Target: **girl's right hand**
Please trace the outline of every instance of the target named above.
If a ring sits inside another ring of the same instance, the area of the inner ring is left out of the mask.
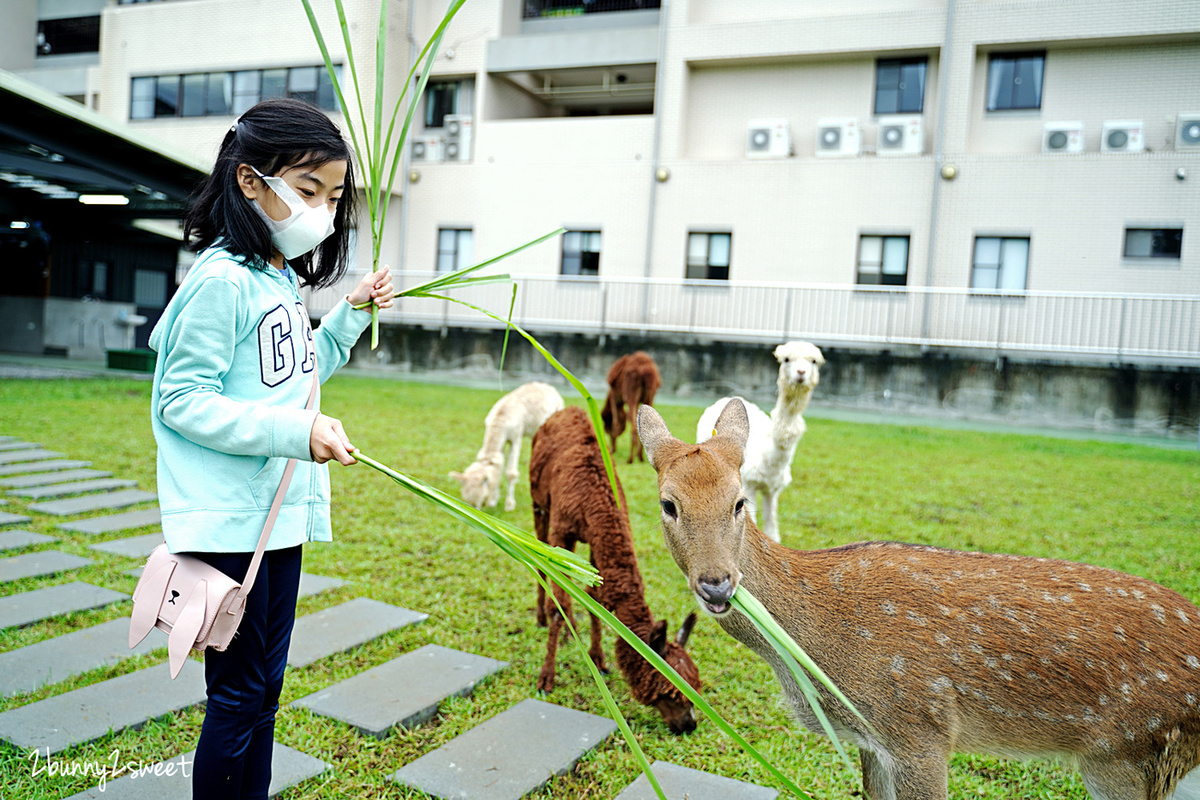
[[[350,453],[355,449],[346,435],[339,420],[319,413],[313,423],[310,435],[310,451],[315,463],[325,463],[332,459],[345,466],[349,466],[358,463]]]

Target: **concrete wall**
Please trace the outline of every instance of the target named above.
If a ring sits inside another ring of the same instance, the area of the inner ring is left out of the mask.
[[[1011,426],[1067,428],[1107,433],[1147,434],[1194,441],[1200,422],[1200,369],[1120,365],[1081,366],[1047,361],[1018,361],[977,355],[937,352],[907,354],[823,348],[826,362],[812,403],[823,408],[993,422]],[[774,401],[777,366],[770,346],[729,343],[702,343],[685,338],[591,336],[530,332],[599,398],[606,392],[605,375],[616,357],[642,348],[655,358],[663,378],[662,394],[706,404],[717,397],[740,393],[769,410]],[[351,366],[405,373],[450,372],[473,377],[484,384],[495,381],[503,347],[503,332],[454,329],[445,332],[390,324],[381,328],[380,348],[372,352],[365,337],[353,352]],[[556,371],[522,337],[511,335],[505,365],[506,381],[537,379],[564,384]]]

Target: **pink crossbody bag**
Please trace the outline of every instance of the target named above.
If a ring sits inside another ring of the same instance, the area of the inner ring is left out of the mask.
[[[204,651],[207,647],[223,652],[235,636],[245,611],[246,597],[252,588],[268,541],[296,466],[296,459],[289,459],[243,582],[239,583],[195,556],[169,553],[165,543],[156,547],[149,556],[134,592],[129,637],[129,648],[135,647],[156,627],[168,634],[168,651],[171,679],[177,678],[190,650]],[[317,391],[317,376],[314,368],[313,385],[306,408],[313,408]]]

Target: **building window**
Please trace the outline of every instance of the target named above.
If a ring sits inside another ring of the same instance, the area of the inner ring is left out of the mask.
[[[905,59],[882,59],[877,61],[874,114],[922,113],[927,59],[921,57]]]
[[[989,60],[987,111],[1040,109],[1045,59],[1045,52],[1040,52],[992,55]]]
[[[597,277],[599,273],[599,263],[601,243],[601,233],[597,231],[569,231],[564,234],[562,241],[562,256],[561,275]]]
[[[322,65],[276,69],[134,77],[131,82],[130,119],[145,119],[165,117],[238,116],[262,99],[289,97],[304,100],[328,111],[339,111],[333,84],[326,69]],[[340,74],[340,65],[334,69]]]
[[[893,285],[904,286],[907,282],[909,244],[910,236],[892,236],[862,235],[860,239],[857,272],[857,283],[861,285]]]
[[[685,275],[685,279],[728,280],[731,254],[731,233],[705,233],[689,232]]]
[[[100,37],[100,16],[88,16],[71,18],[38,20],[36,56],[46,56],[85,53],[98,53]]]
[[[427,84],[424,95],[425,105],[424,127],[428,128],[444,128],[446,115],[471,115],[474,103],[474,80],[469,80],[431,82]]]
[[[465,229],[456,229],[440,228],[438,234],[438,246],[436,267],[438,273],[455,271],[472,265],[473,251],[473,230],[469,228]]]
[[[978,289],[1008,291],[1024,291],[1027,286],[1027,274],[1030,243],[1030,238],[990,237],[976,237],[975,242],[971,284],[971,288]]]
[[[1127,228],[1125,234],[1124,257],[1129,258],[1147,258],[1180,259],[1182,250],[1182,228],[1153,229],[1147,228]]]

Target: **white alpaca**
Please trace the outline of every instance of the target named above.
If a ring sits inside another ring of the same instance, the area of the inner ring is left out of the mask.
[[[770,417],[755,405],[741,398],[749,416],[750,430],[740,473],[746,498],[752,509],[762,508],[761,530],[776,542],[780,541],[777,518],[779,494],[792,482],[791,467],[796,447],[807,428],[802,415],[808,405],[812,391],[819,383],[819,365],[825,363],[821,350],[811,343],[795,341],[782,344],[775,348],[774,355],[780,364],[777,382],[777,400]],[[697,426],[696,442],[700,443],[712,437],[715,422],[721,411],[732,398],[723,398],[703,411]]]
[[[504,476],[507,480],[506,512],[516,509],[515,493],[519,472],[518,466],[523,436],[532,436],[547,418],[564,407],[564,400],[552,386],[539,382],[530,382],[522,385],[505,395],[493,405],[485,419],[485,437],[475,461],[462,472],[449,472],[450,477],[460,481],[463,500],[477,509],[497,506],[500,494],[501,468],[504,463],[503,449],[507,444],[509,451]]]

